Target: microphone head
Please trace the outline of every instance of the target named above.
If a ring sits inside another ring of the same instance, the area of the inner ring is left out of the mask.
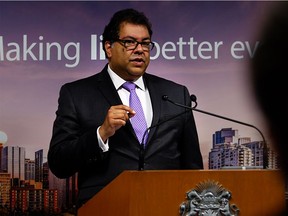
[[[163,95],[162,98],[165,102],[166,101],[168,100],[168,96],[167,95]]]
[[[195,103],[197,102],[197,98],[196,95],[192,94],[190,97],[191,101]]]

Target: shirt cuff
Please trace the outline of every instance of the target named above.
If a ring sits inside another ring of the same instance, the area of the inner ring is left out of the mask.
[[[99,135],[99,131],[100,125],[97,129],[96,133],[97,133],[98,142],[99,146],[103,151],[103,152],[107,152],[109,150],[109,146],[108,143],[109,139],[108,138],[106,143],[105,144],[101,138],[100,133]]]

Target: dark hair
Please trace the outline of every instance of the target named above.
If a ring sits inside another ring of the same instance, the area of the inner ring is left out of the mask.
[[[145,15],[144,13],[131,8],[127,9],[121,10],[114,14],[110,21],[106,26],[102,35],[103,37],[103,41],[102,39],[103,45],[102,47],[105,52],[105,42],[107,41],[111,41],[119,39],[119,37],[120,25],[124,22],[141,25],[147,27],[150,37],[152,37],[152,25],[149,20]]]

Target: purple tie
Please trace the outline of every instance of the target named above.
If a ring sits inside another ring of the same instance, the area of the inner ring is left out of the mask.
[[[145,144],[146,143],[147,135],[146,133],[144,140],[143,137],[145,132],[147,128],[147,125],[143,110],[141,103],[137,95],[135,90],[136,86],[133,82],[125,82],[122,86],[128,91],[130,92],[129,102],[129,106],[136,112],[135,116],[130,119],[130,120],[140,144]],[[142,143],[142,139],[143,139],[143,143]]]

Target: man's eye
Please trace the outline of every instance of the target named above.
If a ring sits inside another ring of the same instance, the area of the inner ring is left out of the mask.
[[[145,46],[149,46],[150,44],[150,42],[142,42],[142,45]]]
[[[135,45],[136,42],[132,40],[127,40],[125,41],[126,45],[131,46],[131,45]]]

